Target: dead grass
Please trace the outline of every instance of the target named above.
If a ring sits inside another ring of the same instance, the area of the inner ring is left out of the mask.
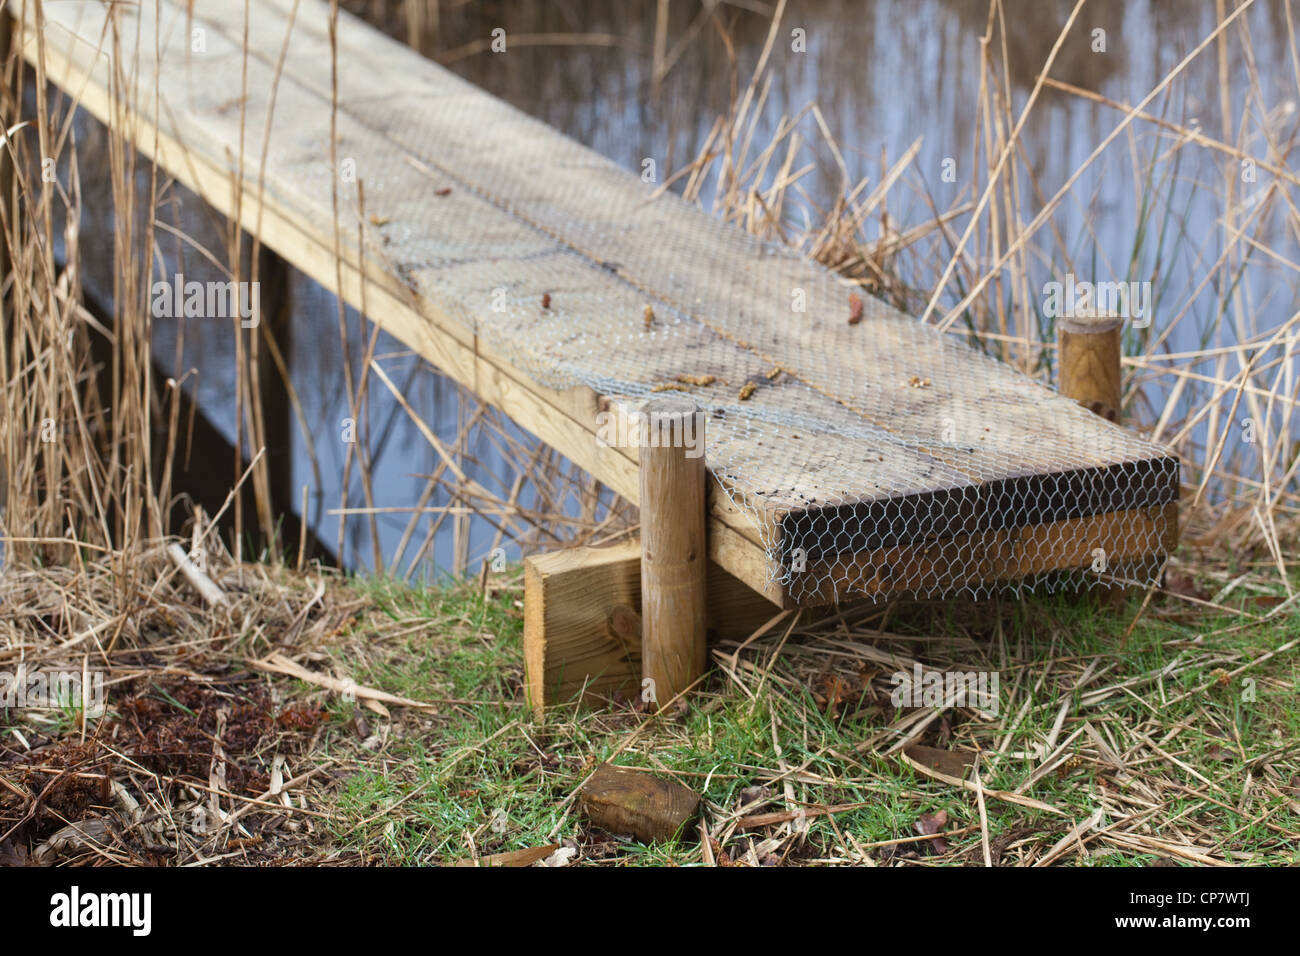
[[[94,865],[452,863],[542,846],[551,864],[795,865],[1294,864],[1300,816],[1300,716],[1295,713],[1297,618],[1266,567],[1201,566],[1172,573],[1167,589],[1114,615],[1074,599],[849,607],[816,623],[790,614],[747,639],[713,646],[714,672],[688,703],[655,715],[624,699],[597,706],[556,705],[538,722],[524,704],[521,641],[522,589],[517,570],[436,589],[237,563],[226,552],[210,552],[206,568],[225,600],[210,607],[159,547],[139,560],[134,590],[122,596],[114,556],[91,556],[79,567],[7,574],[0,595],[0,665],[105,674],[107,708],[97,715],[73,700],[51,710],[0,709],[0,853],[9,863]],[[606,761],[675,777],[705,797],[700,821],[679,840],[647,847],[591,827],[575,813],[574,794],[593,768]],[[995,700],[913,701],[893,695],[918,672],[997,674]]]
[[[553,864],[792,865],[1294,864],[1300,816],[1300,720],[1293,708],[1300,629],[1267,573],[1225,568],[1174,578],[1174,588],[1115,617],[1066,599],[852,608],[815,624],[789,616],[761,634],[713,647],[714,672],[688,704],[656,715],[624,700],[599,707],[557,706],[537,723],[523,701],[518,572],[439,590],[276,570],[213,556],[212,576],[231,600],[215,614],[158,551],[145,560],[132,613],[114,618],[95,602],[115,579],[110,561],[90,561],[81,572],[7,578],[0,625],[6,662],[25,655],[29,667],[106,670],[106,712],[11,710],[0,715],[0,851],[10,863],[150,864],[452,863],[542,846]],[[605,760],[676,778],[704,795],[701,819],[679,840],[648,847],[593,828],[577,815],[573,798],[582,781]],[[895,706],[896,674],[911,674],[988,671],[1000,679],[994,705]],[[89,627],[113,653],[87,653],[76,634]]]
[[[101,714],[88,693],[55,707],[4,709],[0,757],[0,852],[10,863],[178,865],[215,862],[235,856],[246,863],[320,860],[319,832],[324,813],[304,799],[289,801],[307,781],[327,774],[327,764],[306,766],[325,714],[287,681],[275,686],[253,662],[275,651],[321,656],[314,648],[347,627],[365,605],[341,581],[324,574],[309,579],[262,565],[234,566],[228,555],[213,555],[214,576],[228,599],[221,608],[206,607],[161,548],[150,548],[134,560],[135,584],[126,595],[120,592],[119,556],[90,556],[82,565],[7,573],[0,581],[0,664],[6,672],[100,674],[108,701]]]
[[[1253,575],[1222,596],[1198,591],[1209,578],[1157,598],[1128,636],[1139,602],[1114,619],[1072,601],[922,605],[846,610],[840,618],[806,625],[792,618],[745,641],[714,647],[715,672],[688,706],[655,716],[625,701],[600,710],[557,707],[538,725],[519,713],[517,626],[509,624],[518,593],[504,582],[485,603],[471,595],[376,594],[400,618],[437,620],[442,640],[393,635],[368,644],[367,672],[407,694],[440,693],[462,701],[414,736],[393,732],[379,745],[389,771],[381,778],[358,776],[340,804],[343,844],[388,863],[445,862],[560,844],[566,863],[714,865],[833,865],[1285,863],[1294,861],[1300,777],[1300,730],[1294,710],[1296,628],[1279,599]],[[574,813],[573,793],[595,766],[607,760],[674,777],[704,794],[702,821],[679,841],[649,848],[591,828]],[[1002,679],[995,717],[967,707],[899,708],[891,703],[892,674],[992,670]],[[1195,603],[1215,597],[1234,609],[1210,613]]]

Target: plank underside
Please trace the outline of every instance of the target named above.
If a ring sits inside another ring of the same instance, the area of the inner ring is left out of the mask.
[[[598,440],[604,411],[629,409],[663,386],[684,390],[709,411],[710,557],[776,605],[823,603],[851,595],[881,596],[938,580],[977,583],[1081,565],[1099,541],[1113,551],[1165,552],[1176,525],[1178,460],[960,343],[868,298],[861,322],[849,325],[847,292],[821,268],[769,248],[668,194],[661,196],[619,167],[344,14],[338,25],[338,94],[333,94],[327,4],[302,0],[290,29],[293,0],[254,0],[246,50],[243,0],[165,1],[115,7],[119,42],[136,75],[110,82],[109,6],[96,0],[46,0],[43,61],[49,77],[102,122],[131,120],[130,138],[162,167],[314,279],[340,295],[443,371],[633,502],[638,498],[636,448]],[[39,59],[34,4],[27,3],[22,52],[30,63]],[[336,98],[337,156],[330,150],[330,118]],[[804,293],[805,312],[791,312],[791,290]],[[1008,554],[1033,541],[1033,561]]]

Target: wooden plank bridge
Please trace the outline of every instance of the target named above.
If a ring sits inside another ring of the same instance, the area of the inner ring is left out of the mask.
[[[611,422],[625,425],[654,393],[668,390],[706,410],[708,600],[716,607],[780,608],[907,593],[953,591],[1089,566],[1100,544],[1113,566],[1166,554],[1177,539],[1178,460],[1040,385],[864,295],[861,299],[819,267],[768,247],[631,174],[345,14],[334,32],[323,0],[253,0],[247,25],[244,0],[161,0],[113,5],[95,0],[18,1],[22,55],[92,115],[117,127],[171,175],[448,375],[634,503],[642,501],[639,448],[603,439]],[[585,607],[536,628],[606,627],[608,603],[636,602],[633,553],[600,562],[600,585],[570,599]],[[538,617],[559,571],[530,568],[530,615]],[[634,668],[636,654],[613,641],[614,657]],[[731,614],[733,628],[755,616]],[[538,656],[531,669],[555,670]]]

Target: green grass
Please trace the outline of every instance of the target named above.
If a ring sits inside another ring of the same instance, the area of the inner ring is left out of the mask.
[[[353,767],[338,796],[330,835],[344,848],[392,865],[442,862],[570,840],[584,861],[696,865],[703,859],[696,830],[664,845],[645,846],[587,829],[570,798],[592,768],[608,759],[673,775],[704,795],[704,818],[727,857],[793,862],[889,862],[982,864],[983,857],[976,795],[913,771],[883,744],[863,745],[888,729],[889,715],[878,707],[857,708],[868,689],[831,715],[815,699],[817,675],[852,671],[860,662],[826,655],[814,626],[793,635],[767,679],[747,681],[753,699],[717,672],[683,715],[655,718],[635,737],[646,716],[630,708],[553,707],[539,724],[522,705],[521,591],[510,581],[486,599],[468,585],[413,590],[383,582],[357,582],[385,616],[385,628],[362,627],[333,652],[359,682],[419,700],[449,701],[432,717],[395,710],[388,737],[373,754],[358,747],[351,706],[335,703],[324,752]],[[1295,702],[1295,653],[1287,652],[1251,669],[1254,700],[1240,677],[1220,684],[1215,669],[1233,670],[1300,635],[1294,615],[1244,629],[1233,615],[1161,621],[1150,608],[1121,647],[1138,602],[1116,615],[1067,598],[1042,598],[993,610],[962,605],[927,608],[891,620],[888,644],[942,668],[945,661],[980,661],[1001,675],[1001,711],[991,723],[951,710],[919,739],[932,746],[980,751],[983,788],[1015,792],[1061,809],[1063,816],[986,797],[988,837],[1006,864],[1041,856],[1103,803],[1109,810],[1102,826],[1245,862],[1300,863],[1294,833],[1300,832],[1300,717]],[[766,784],[771,800],[746,812],[772,812],[808,805],[867,804],[860,809],[810,819],[803,835],[776,827],[746,835],[725,826],[738,812],[741,790]],[[1069,748],[1083,759],[1025,785],[1042,760],[1021,758],[1048,739],[1064,705],[1057,746],[1085,723],[1126,757],[1126,773],[1117,775],[1098,761],[1086,731]],[[1067,863],[1148,865],[1167,853],[1096,838]],[[915,844],[859,850],[869,844],[914,837],[920,816],[947,813],[947,852],[932,854]],[[1087,703],[1086,694],[1128,680],[1133,684],[1098,703]],[[751,658],[763,668],[774,646],[763,639]],[[1091,662],[1094,676],[1074,687]]]

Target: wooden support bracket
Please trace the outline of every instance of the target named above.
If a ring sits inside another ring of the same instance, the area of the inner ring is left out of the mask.
[[[621,693],[629,697],[641,694],[641,546],[637,540],[602,548],[576,548],[525,558],[525,615],[524,644],[526,696],[539,720],[548,704],[569,702],[580,696],[595,699]],[[747,637],[781,610],[714,563],[707,567],[707,633],[714,640]]]

